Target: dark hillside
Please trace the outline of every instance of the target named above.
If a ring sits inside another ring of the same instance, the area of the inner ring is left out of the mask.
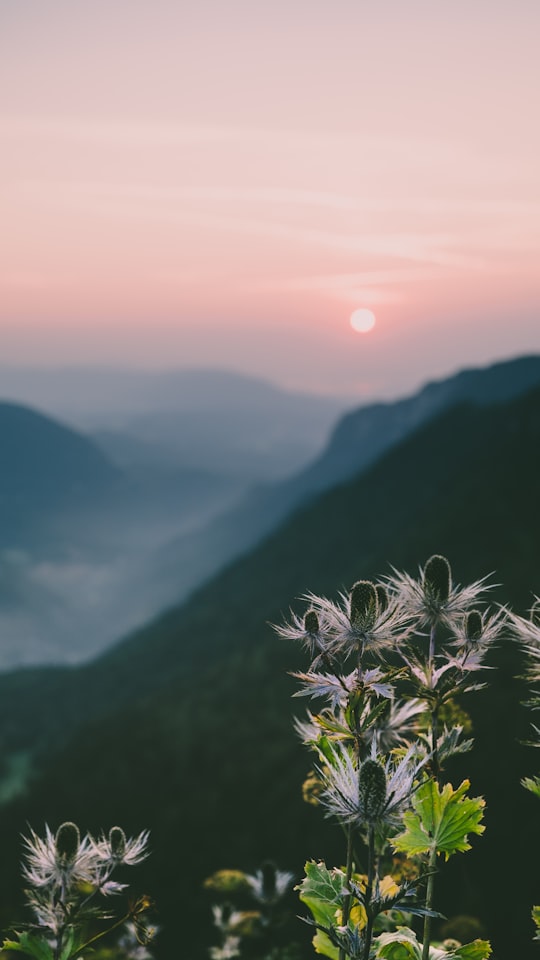
[[[299,594],[311,590],[333,596],[356,579],[384,574],[390,562],[411,572],[434,551],[448,555],[461,583],[493,571],[501,586],[493,595],[524,612],[540,585],[537,559],[540,530],[537,481],[540,465],[540,390],[500,407],[459,406],[430,422],[357,478],[325,494],[292,517],[279,531],[193,596],[184,607],[174,609],[85,669],[48,673],[39,684],[39,672],[0,677],[0,718],[7,748],[27,749],[42,737],[41,772],[28,797],[4,809],[0,829],[3,853],[1,902],[10,910],[19,833],[28,819],[34,826],[70,818],[93,830],[119,821],[130,830],[151,827],[154,851],[144,881],[159,902],[164,926],[163,957],[172,955],[171,935],[180,903],[191,919],[192,948],[207,936],[208,912],[199,887],[209,871],[224,866],[254,867],[261,858],[271,855],[284,867],[300,871],[307,855],[340,860],[340,844],[334,828],[300,800],[300,787],[309,762],[291,732],[291,714],[304,708],[290,698],[295,686],[286,673],[303,662],[301,652],[276,639],[267,622],[279,621]],[[448,912],[480,915],[494,941],[498,960],[511,956],[533,957],[528,910],[534,898],[534,864],[525,862],[523,852],[531,848],[535,801],[519,787],[519,778],[533,771],[535,758],[515,741],[526,732],[527,718],[519,703],[524,689],[512,676],[521,669],[515,647],[506,644],[496,653],[489,688],[470,704],[477,742],[474,753],[450,773],[453,780],[470,773],[474,792],[487,796],[487,833],[474,844],[474,853],[450,866],[441,900]]]
[[[240,503],[237,508],[224,514],[190,536],[177,538],[157,556],[157,576],[172,598],[175,589],[180,588],[183,596],[241,552],[252,547],[296,509],[325,490],[344,482],[370,467],[394,446],[431,419],[458,403],[468,402],[480,406],[508,402],[540,384],[540,357],[532,356],[496,364],[488,368],[467,370],[449,378],[429,384],[412,396],[392,402],[367,405],[351,412],[340,419],[324,451],[311,465],[285,481],[255,488]]]
[[[121,482],[121,475],[94,443],[75,431],[29,408],[6,402],[0,402],[0,448],[2,452],[2,468],[0,472],[0,541],[3,548],[24,545],[40,539],[38,531],[43,523],[50,522],[50,515],[94,506],[117,492]]]

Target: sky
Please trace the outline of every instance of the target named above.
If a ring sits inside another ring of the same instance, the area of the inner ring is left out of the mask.
[[[272,0],[0,0],[0,362],[31,365],[101,364],[156,368],[219,367],[262,376],[289,388],[370,398],[399,395],[435,377],[540,349],[540,127],[538,120],[540,5],[534,0]],[[356,308],[370,309],[377,319],[371,332],[355,332],[348,319]]]

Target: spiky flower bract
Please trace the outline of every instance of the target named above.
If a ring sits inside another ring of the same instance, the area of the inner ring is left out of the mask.
[[[276,865],[271,861],[265,861],[255,874],[246,874],[246,879],[248,884],[255,899],[259,902],[265,904],[273,904],[283,897],[286,892],[290,889],[294,879],[294,875],[290,872],[277,869]]]
[[[103,837],[98,841],[92,841],[96,856],[106,865],[114,866],[122,864],[131,866],[141,863],[148,855],[148,847],[149,831],[143,831],[135,837],[127,838],[122,828],[116,826],[111,829],[107,838]]]
[[[23,838],[24,847],[23,874],[26,881],[36,888],[47,887],[64,889],[72,882],[93,882],[95,875],[95,859],[91,846],[90,838],[85,836],[81,842],[79,831],[75,824],[65,822],[59,828],[54,836],[47,824],[45,828],[45,837],[41,838],[32,829],[29,836]]]
[[[319,799],[329,815],[335,815],[342,823],[352,823],[357,826],[399,823],[400,817],[409,802],[414,784],[425,764],[425,759],[418,756],[415,746],[411,746],[401,758],[391,755],[385,758],[374,753],[362,763],[357,761],[349,749],[338,743],[332,746],[328,754],[329,760],[319,771],[325,788]]]
[[[110,878],[117,866],[139,864],[147,855],[148,832],[143,832],[137,837],[128,839],[121,827],[113,827],[107,839],[95,840],[89,833],[82,838],[77,824],[67,821],[60,826],[54,836],[48,825],[45,826],[45,837],[40,837],[31,829],[29,836],[24,837],[23,875],[28,887],[26,894],[27,902],[34,916],[36,927],[44,942],[43,957],[47,956],[50,942],[55,946],[55,956],[65,955],[65,960],[71,960],[70,945],[79,950],[84,942],[84,936],[76,942],[74,931],[76,927],[81,929],[91,919],[113,917],[110,911],[99,906],[99,899],[123,892],[127,886]],[[124,919],[135,921],[142,901],[137,901]],[[24,949],[19,941],[10,941],[9,949]],[[146,905],[149,898],[143,898]]]
[[[529,617],[525,618],[513,613],[508,613],[508,618],[511,630],[514,636],[522,646],[527,659],[527,671],[526,678],[532,684],[540,683],[540,598],[535,597],[535,601],[529,613]]]
[[[463,587],[453,582],[450,564],[446,558],[439,555],[433,555],[419,571],[419,576],[416,580],[408,574],[394,569],[387,581],[391,595],[398,600],[408,618],[419,626],[431,628],[441,624],[453,630],[489,586],[487,576]]]
[[[469,670],[477,669],[482,665],[487,653],[499,639],[508,625],[507,611],[502,607],[494,613],[487,611],[481,612],[475,609],[467,612],[462,619],[454,625],[451,643],[458,651],[464,666]]]

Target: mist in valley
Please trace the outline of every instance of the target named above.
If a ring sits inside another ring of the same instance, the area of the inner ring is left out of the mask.
[[[50,370],[0,369],[1,396],[0,430],[6,466],[0,484],[0,591],[1,669],[45,663],[76,663],[91,658],[170,605],[179,602],[220,564],[219,557],[235,553],[235,527],[224,536],[218,522],[260,489],[282,481],[299,470],[323,449],[333,425],[346,407],[347,400],[288,393],[255,378],[215,371],[144,372],[95,368]]]

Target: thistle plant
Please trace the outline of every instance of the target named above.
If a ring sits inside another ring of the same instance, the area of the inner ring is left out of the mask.
[[[148,833],[144,832],[129,839],[118,825],[97,839],[88,834],[82,837],[76,823],[64,822],[53,835],[47,824],[44,838],[32,831],[24,838],[23,877],[27,884],[26,897],[33,919],[13,940],[4,940],[3,950],[21,952],[40,960],[70,960],[83,957],[107,934],[125,928],[124,935],[135,935],[139,944],[148,942],[153,932],[144,925],[144,916],[151,904],[149,898],[144,896],[132,900],[120,914],[109,906],[110,899],[124,895],[128,885],[112,878],[118,867],[138,865],[147,857]]]
[[[468,797],[468,780],[455,789],[442,781],[443,764],[451,754],[469,749],[472,741],[463,739],[463,725],[444,723],[444,713],[457,695],[480,688],[478,673],[485,665],[486,654],[505,626],[505,612],[483,609],[486,578],[462,588],[454,582],[448,561],[437,554],[420,569],[417,580],[396,570],[383,582],[359,581],[336,602],[309,593],[303,598],[309,607],[303,617],[293,613],[289,622],[276,628],[280,637],[300,641],[312,659],[307,671],[292,675],[301,683],[296,695],[322,702],[319,710],[296,724],[297,731],[316,757],[309,795],[342,826],[346,839],[345,867],[328,869],[321,861],[306,864],[306,876],[298,888],[301,900],[310,908],[316,930],[315,948],[333,960],[410,957],[425,960],[443,955],[431,942],[431,922],[440,915],[434,908],[434,882],[438,859],[468,850],[468,834],[482,833],[483,799]],[[445,945],[444,957],[484,959],[492,952],[488,942],[479,940],[469,945]],[[392,854],[406,860],[407,868],[397,879],[386,866]],[[406,923],[414,914],[425,919],[422,944]]]
[[[437,786],[441,786],[442,764],[450,755],[470,749],[473,741],[462,739],[463,728],[458,725],[441,729],[441,714],[445,706],[460,694],[481,689],[483,685],[476,679],[479,671],[485,668],[485,658],[490,648],[499,638],[507,622],[504,609],[493,612],[477,609],[489,587],[485,577],[463,587],[454,583],[450,564],[444,556],[433,555],[420,570],[417,580],[396,570],[387,582],[389,589],[410,619],[411,629],[400,652],[408,680],[416,696],[425,703],[428,714],[427,737],[431,773]],[[437,859],[440,851],[433,844],[429,852],[426,906],[430,911],[433,906]],[[422,960],[428,960],[432,918],[428,913],[424,923],[424,939]]]

